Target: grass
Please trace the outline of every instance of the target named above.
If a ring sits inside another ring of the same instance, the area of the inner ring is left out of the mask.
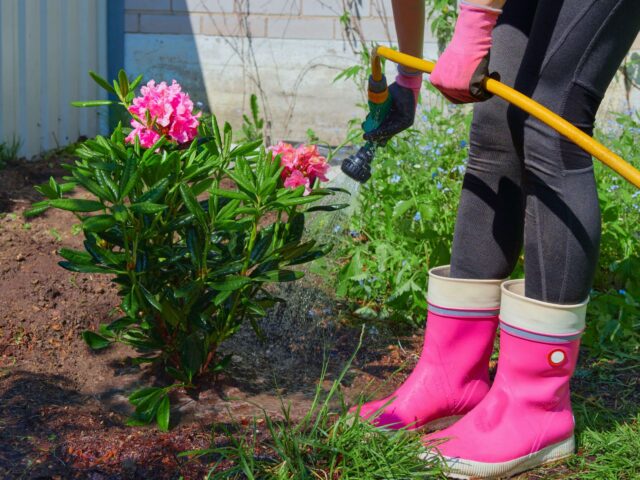
[[[321,386],[326,376],[327,361],[317,385],[313,402],[305,416],[297,422],[292,421],[289,408],[283,404],[282,411],[283,420],[273,420],[265,412],[260,422],[254,420],[252,436],[247,437],[235,435],[229,430],[225,431],[226,443],[220,446],[213,445],[210,449],[188,452],[182,455],[212,455],[218,460],[207,477],[213,479],[252,479],[302,480],[306,479],[383,480],[442,477],[437,461],[425,461],[418,458],[418,454],[428,450],[420,443],[420,435],[405,431],[385,432],[349,413],[341,393],[341,385],[362,342],[362,334],[358,347],[328,391],[324,392]],[[266,428],[265,435],[259,435],[259,423]]]
[[[17,159],[17,155],[21,145],[21,141],[15,138],[10,142],[0,142],[0,168],[5,167],[8,162],[13,161]]]
[[[443,478],[442,470],[436,462],[426,463],[418,458],[419,453],[425,451],[418,434],[405,431],[385,432],[349,415],[341,394],[341,384],[354,358],[355,352],[327,393],[321,387],[326,375],[326,368],[320,377],[312,406],[303,419],[296,422],[291,418],[288,407],[282,406],[282,420],[276,420],[265,413],[261,419],[254,419],[250,435],[242,434],[246,429],[237,424],[224,432],[224,443],[214,442],[212,434],[212,447],[206,450],[186,452],[182,455],[207,455],[216,460],[208,479],[262,479],[285,480],[293,479],[362,480],[426,478]],[[577,454],[564,462],[549,465],[520,475],[518,479],[632,480],[640,478],[640,380],[640,357],[626,357],[607,359],[585,358],[577,371],[573,383],[573,403],[576,420]]]
[[[626,358],[595,360],[588,362],[588,368],[577,371],[574,398],[574,409],[577,425],[578,454],[567,463],[570,468],[578,472],[577,478],[588,480],[602,480],[606,479],[627,480],[640,478],[640,383],[638,379],[640,372],[640,355]]]

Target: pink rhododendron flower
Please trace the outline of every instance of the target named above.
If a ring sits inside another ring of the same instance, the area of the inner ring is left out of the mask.
[[[284,183],[285,187],[294,189],[300,186],[305,186],[305,191],[304,195],[308,195],[310,192],[310,179],[304,176],[304,174],[298,170],[293,170],[288,177],[285,178]]]
[[[171,140],[181,144],[191,141],[197,134],[198,120],[202,113],[193,114],[193,103],[190,99],[188,94],[182,92],[181,86],[174,80],[170,86],[165,81],[156,85],[155,80],[151,80],[141,88],[141,96],[135,98],[128,111],[137,117],[131,120],[132,132],[127,136],[126,141],[132,144],[138,136],[141,146],[149,148],[164,134]]]
[[[279,142],[278,144],[268,148],[275,155],[280,155],[280,163],[284,168],[281,175],[285,187],[290,188],[296,188],[303,185],[305,186],[304,196],[311,194],[311,188],[317,179],[324,182],[329,181],[326,176],[329,166],[325,157],[321,156],[318,151],[317,146],[313,145],[306,145],[302,144],[296,148],[287,143]]]

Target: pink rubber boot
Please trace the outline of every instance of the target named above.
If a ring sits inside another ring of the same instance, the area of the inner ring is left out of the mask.
[[[433,268],[429,273],[428,306],[427,324],[422,353],[418,363],[406,381],[389,397],[364,404],[359,413],[377,425],[392,429],[442,428],[452,423],[479,403],[489,390],[488,365],[497,328],[501,280],[470,280],[449,278],[449,266]]]
[[[578,355],[580,337],[583,330],[587,302],[575,305],[558,305],[546,303],[524,297],[524,281],[517,280],[504,283],[502,289],[500,356],[496,377],[490,391],[476,408],[453,426],[426,437],[425,441],[428,446],[436,446],[446,463],[451,478],[492,478],[512,475],[571,455],[574,451],[574,421],[570,402],[569,381],[574,371]]]

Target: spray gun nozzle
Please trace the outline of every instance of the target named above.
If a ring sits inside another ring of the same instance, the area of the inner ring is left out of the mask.
[[[351,178],[361,183],[365,183],[371,176],[371,163],[375,154],[375,145],[368,141],[364,146],[359,149],[355,154],[350,156],[343,161],[341,167],[342,171]]]

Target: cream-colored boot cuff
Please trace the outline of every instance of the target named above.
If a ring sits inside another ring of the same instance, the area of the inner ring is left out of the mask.
[[[529,298],[524,296],[525,287],[524,280],[510,280],[502,283],[502,294],[500,320],[506,325],[521,330],[539,334],[563,337],[574,337],[581,334],[585,327],[585,321],[588,299],[581,303],[572,305],[553,304]]]
[[[499,308],[501,299],[500,286],[504,280],[487,280],[450,278],[450,265],[432,268],[429,272],[428,290],[427,301],[434,306],[455,309],[486,310]]]

